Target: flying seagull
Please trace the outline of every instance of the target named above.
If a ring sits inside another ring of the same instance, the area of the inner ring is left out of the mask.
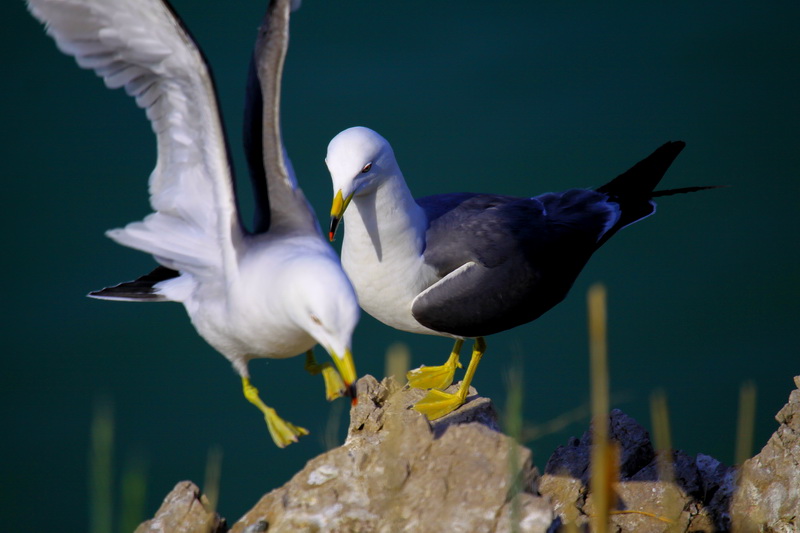
[[[153,255],[160,267],[136,280],[92,293],[94,297],[115,300],[183,303],[198,334],[229,360],[240,375],[245,397],[262,411],[275,444],[283,448],[308,431],[280,418],[261,398],[249,379],[248,362],[255,358],[286,358],[306,352],[306,367],[315,374],[322,371],[329,400],[349,391],[356,378],[350,342],[359,314],[356,297],[333,249],[324,237],[297,181],[282,142],[279,120],[280,85],[288,38],[290,1],[271,0],[259,32],[248,82],[245,145],[257,206],[254,230],[246,230],[237,209],[231,163],[212,77],[202,53],[169,3],[159,0],[28,0],[29,9],[64,53],[75,57],[79,66],[96,71],[110,89],[123,87],[145,111],[157,138],[157,164],[148,181],[153,214],[106,234],[118,243]],[[315,363],[311,349],[318,343],[330,354],[336,366]]]
[[[403,177],[390,144],[376,132],[361,126],[341,131],[329,144],[326,163],[332,177],[334,196],[329,237],[333,241],[339,221],[344,218],[346,228],[341,253],[343,267],[353,283],[362,309],[384,323],[403,331],[452,337],[456,343],[445,365],[421,367],[408,373],[409,382],[412,387],[432,389],[414,408],[434,420],[464,404],[473,376],[486,347],[484,337],[534,320],[564,299],[576,278],[593,253],[620,229],[655,213],[654,197],[703,189],[698,187],[653,192],[656,186],[684,146],[684,142],[668,142],[623,174],[595,190],[575,189],[528,198],[468,193],[444,194],[414,199]],[[464,338],[475,338],[472,356],[460,388],[454,395],[441,392],[452,383]]]

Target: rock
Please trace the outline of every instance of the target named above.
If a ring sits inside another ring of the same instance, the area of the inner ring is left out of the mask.
[[[465,405],[457,411],[432,423],[410,408],[425,391],[400,389],[390,378],[379,383],[369,375],[359,381],[358,405],[352,409],[350,429],[345,444],[312,460],[286,484],[266,495],[232,527],[232,532],[242,533],[262,529],[271,532],[352,531],[379,532],[489,532],[510,531],[512,518],[519,525],[516,531],[545,533],[554,519],[549,505],[534,492],[538,474],[531,462],[531,452],[497,431],[497,421],[490,400],[472,394]]]
[[[541,477],[531,462],[531,451],[499,432],[495,412],[489,399],[479,397],[473,390],[464,407],[432,423],[410,408],[425,392],[400,388],[389,378],[380,383],[369,375],[358,381],[358,405],[351,409],[351,422],[345,444],[313,459],[287,483],[267,494],[230,529],[234,533],[291,532],[512,532],[556,532],[566,521],[585,527],[594,511],[593,495],[589,492],[591,431],[559,448],[551,456]],[[668,456],[673,470],[668,479],[660,479],[658,459],[648,434],[636,421],[616,409],[610,413],[610,438],[619,449],[619,479],[612,486],[618,501],[611,516],[612,531],[645,533],[669,531],[702,532],[725,531],[770,533],[800,531],[800,390],[795,390],[776,417],[780,426],[760,453],[736,470],[703,453],[693,457],[678,450]],[[167,497],[153,519],[140,525],[135,533],[158,532],[227,532],[225,521],[211,511],[196,485],[181,481]],[[794,380],[800,389],[800,376]]]
[[[210,509],[209,503],[198,487],[189,481],[182,481],[169,493],[153,519],[144,522],[137,527],[134,533],[225,533],[228,529],[226,523],[217,513]]]
[[[612,410],[609,419],[609,439],[619,447],[619,481],[613,486],[618,502],[610,519],[619,532],[662,532],[670,526],[666,519],[674,522],[679,531],[711,531],[724,529],[724,512],[730,499],[714,499],[730,470],[712,458],[703,455],[694,458],[680,451],[674,451],[671,458],[673,480],[659,480],[658,460],[648,433],[635,420],[618,410]],[[594,513],[592,496],[589,491],[589,482],[592,436],[590,428],[580,440],[574,438],[556,450],[548,461],[539,485],[540,493],[552,502],[554,510],[562,522],[572,522],[580,525],[587,524],[590,516]]]
[[[775,418],[781,424],[758,455],[748,460],[743,464],[739,473],[738,490],[733,498],[733,504],[731,510],[735,531],[747,532],[752,531],[781,532],[800,531],[800,390],[795,390],[790,393],[789,401],[778,413]],[[800,389],[800,375],[794,378],[795,385]]]

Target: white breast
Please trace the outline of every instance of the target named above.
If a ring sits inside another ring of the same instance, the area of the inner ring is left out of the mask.
[[[388,180],[373,193],[365,197],[355,197],[345,214],[345,233],[342,250],[342,265],[354,286],[360,305],[366,312],[387,325],[405,331],[427,334],[440,334],[419,324],[411,315],[411,303],[417,295],[439,279],[435,271],[423,262],[424,238],[427,222],[423,211],[408,194],[404,183],[398,184]],[[397,185],[406,190],[397,192]]]

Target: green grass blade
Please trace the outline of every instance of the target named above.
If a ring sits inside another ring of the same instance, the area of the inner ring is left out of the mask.
[[[756,407],[756,385],[751,381],[747,381],[740,387],[739,410],[737,429],[737,435],[735,453],[735,465],[741,465],[752,456],[754,436],[755,415]]]
[[[90,533],[107,533],[112,531],[113,513],[112,481],[113,477],[114,417],[111,402],[106,398],[98,398],[95,402],[90,434],[91,438],[89,462],[89,503]]]
[[[147,487],[147,462],[142,453],[136,453],[125,461],[122,475],[119,533],[129,533],[135,530],[138,525],[146,519],[145,514]]]

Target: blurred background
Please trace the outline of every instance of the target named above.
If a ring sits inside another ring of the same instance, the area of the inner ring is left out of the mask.
[[[758,388],[755,453],[777,426],[773,416],[787,400],[798,366],[799,248],[797,243],[800,152],[800,42],[797,37],[800,8],[798,2],[619,2],[463,2],[307,0],[293,18],[282,105],[284,138],[301,184],[322,221],[327,219],[332,192],[324,160],[328,140],[351,125],[372,126],[392,143],[411,190],[418,196],[458,190],[528,196],[548,191],[601,185],[671,139],[688,143],[662,183],[663,187],[720,184],[730,188],[660,199],[657,215],[618,234],[595,255],[564,302],[535,322],[492,337],[474,385],[503,409],[507,374],[512,367],[524,372],[524,418],[541,436],[529,443],[540,469],[555,448],[586,429],[589,417],[581,414],[589,398],[585,298],[587,286],[601,280],[609,290],[611,402],[650,428],[648,401],[653,390],[664,390],[669,401],[674,447],[732,462],[740,385],[749,380]],[[84,298],[86,292],[140,276],[155,264],[149,256],[116,245],[102,233],[148,214],[146,182],[155,161],[155,141],[144,115],[122,91],[108,91],[100,80],[60,53],[19,0],[0,5],[4,99],[0,100],[4,141],[0,147],[7,186],[1,211],[6,257],[2,262],[4,343],[0,381],[3,426],[0,501],[4,520],[19,530],[45,530],[54,518],[73,532],[88,528],[90,429],[95,405],[113,412],[113,480],[107,496],[117,505],[125,472],[138,471],[147,487],[143,514],[151,517],[168,491],[183,478],[203,484],[209,450],[222,450],[219,510],[231,523],[330,444],[326,434],[343,438],[348,402],[325,403],[321,378],[306,375],[302,358],[251,362],[254,383],[285,418],[310,430],[311,435],[282,451],[273,446],[260,413],[243,399],[239,380],[226,360],[197,336],[179,304],[116,304]],[[246,178],[240,136],[246,66],[265,2],[173,1],[212,64],[240,180]],[[452,345],[449,339],[404,334],[364,316],[356,332],[354,348],[359,373],[383,376],[385,350],[396,341],[409,345],[412,365],[442,363]],[[548,434],[547,423],[566,414],[566,425]]]

